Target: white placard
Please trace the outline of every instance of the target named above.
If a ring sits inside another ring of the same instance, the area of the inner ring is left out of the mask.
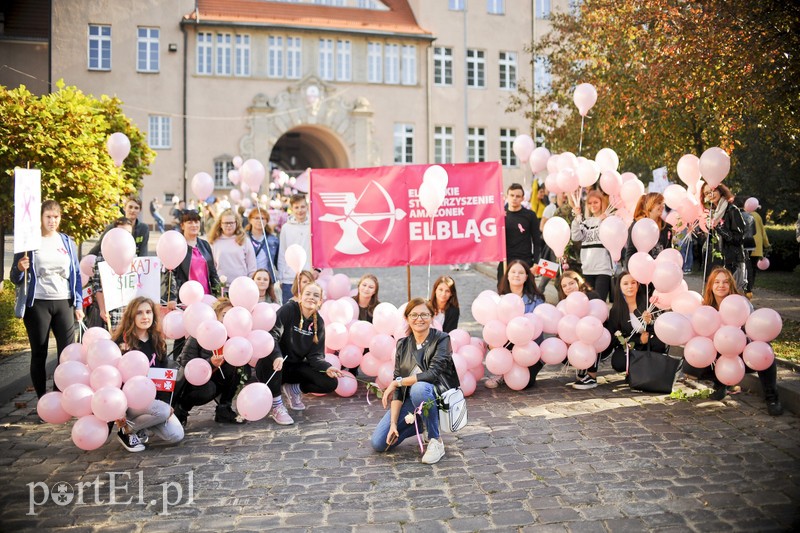
[[[114,310],[126,305],[134,298],[138,296],[145,296],[158,303],[160,302],[161,260],[157,257],[136,257],[132,262],[128,272],[121,276],[117,275],[105,260],[98,263],[101,284],[103,291],[106,311]]]
[[[31,169],[15,168],[15,177],[14,200],[15,209],[14,220],[14,253],[18,253],[33,250],[38,250],[41,246],[41,171],[37,169]]]
[[[667,173],[667,167],[660,167],[652,171],[653,176],[653,180],[648,185],[648,193],[663,193],[669,184]]]

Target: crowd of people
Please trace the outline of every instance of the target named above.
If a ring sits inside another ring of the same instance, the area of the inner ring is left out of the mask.
[[[91,280],[82,280],[75,241],[58,230],[62,208],[51,199],[42,204],[42,248],[15,255],[11,275],[13,283],[27,286],[24,321],[31,345],[31,377],[38,397],[46,393],[45,363],[50,330],[55,334],[59,354],[74,339],[76,324],[84,319],[82,288],[87,281],[92,286],[97,326],[107,326],[122,351],[143,351],[153,367],[184,367],[197,357],[207,360],[213,368],[212,379],[200,387],[182,380],[169,398],[161,396],[146,410],[131,410],[117,423],[119,440],[129,451],[142,451],[152,434],[172,443],[180,441],[192,409],[215,401],[214,419],[220,423],[244,423],[233,407],[233,400],[241,385],[256,381],[268,384],[273,400],[270,416],[280,426],[295,423],[289,411],[304,411],[303,395],[333,393],[343,372],[325,360],[325,325],[319,310],[325,295],[311,262],[311,239],[307,200],[301,193],[289,198],[290,215],[277,233],[267,208],[257,205],[248,210],[225,208],[203,218],[199,210],[179,209],[172,215],[188,246],[184,259],[169,276],[162,276],[162,298],[170,311],[182,305],[180,287],[189,280],[199,283],[204,293],[216,298],[214,310],[220,322],[233,306],[223,294],[235,278],[250,276],[259,288],[259,301],[280,304],[272,333],[276,348],[253,368],[230,366],[218,352],[206,350],[192,336],[176,340],[170,358],[161,325],[160,303],[138,297],[123,308],[106,310],[97,266],[103,261],[100,240],[92,251],[97,257]],[[599,189],[589,190],[579,203],[563,194],[548,196],[544,187],[537,184],[530,210],[524,204],[525,191],[520,184],[512,184],[506,192],[506,261],[497,264],[498,295],[515,294],[523,301],[525,314],[546,302],[543,292],[548,276],[536,283],[538,260],[562,261],[562,269],[555,282],[559,301],[578,291],[611,305],[605,325],[613,340],[589,369],[578,371],[573,387],[580,390],[596,388],[598,365],[620,345],[615,332],[632,341],[634,349],[668,350],[654,333],[654,313],[646,296],[652,292],[627,271],[627,263],[635,250],[630,238],[619,262],[615,262],[599,238],[599,226],[608,213],[608,197]],[[434,281],[429,298],[413,298],[403,309],[407,335],[398,340],[393,381],[383,393],[384,416],[373,433],[372,446],[379,452],[389,451],[424,428],[428,444],[423,463],[436,463],[444,454],[435,399],[438,394],[459,384],[448,334],[458,327],[460,307],[454,278],[443,275]],[[706,277],[703,303],[718,309],[721,301],[730,294],[752,294],[756,263],[770,248],[759,213],[743,216],[730,191],[722,185],[702,190],[710,209],[709,237],[698,233]],[[665,248],[681,246],[685,272],[692,270],[692,234],[674,235],[664,216],[664,198],[659,192],[642,195],[633,215],[634,221],[650,217],[659,227],[658,243],[649,253],[654,257]],[[142,201],[132,197],[123,204],[124,215],[104,229],[122,228],[132,232],[139,256],[147,255],[149,228],[139,220]],[[557,257],[541,239],[544,223],[553,216],[563,216],[571,226],[571,243],[565,257]],[[358,281],[354,297],[360,320],[371,322],[379,299],[379,279],[367,273]],[[782,414],[776,383],[776,364],[760,373],[770,415]],[[288,266],[282,251],[295,244],[305,248],[309,259],[299,273]],[[714,379],[713,399],[722,399],[729,390],[705,369],[696,369],[699,376]],[[149,205],[159,230],[165,229],[156,198]],[[540,361],[529,367],[531,389],[544,364]],[[502,386],[503,376],[490,376],[485,382],[487,389]]]

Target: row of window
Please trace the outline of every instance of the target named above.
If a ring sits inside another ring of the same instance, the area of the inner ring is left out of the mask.
[[[414,124],[394,124],[394,163],[401,164],[414,164]],[[441,164],[455,162],[454,146],[454,131],[452,126],[435,126],[434,131],[434,163]],[[486,148],[487,142],[486,127],[468,127],[466,141],[466,162],[482,162],[486,160]],[[499,135],[500,161],[504,167],[518,167],[518,161],[513,151],[513,143],[517,135],[517,130],[509,128],[500,128]]]

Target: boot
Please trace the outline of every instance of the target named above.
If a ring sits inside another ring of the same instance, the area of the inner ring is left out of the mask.
[[[777,387],[766,387],[765,390],[765,398],[767,405],[767,411],[770,416],[779,416],[783,414],[783,408],[778,396]]]

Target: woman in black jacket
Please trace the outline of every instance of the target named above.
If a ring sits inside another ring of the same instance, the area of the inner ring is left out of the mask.
[[[423,411],[421,419],[426,427],[430,441],[421,461],[426,464],[434,464],[442,458],[445,452],[439,429],[439,416],[436,400],[437,395],[460,384],[452,358],[452,350],[449,335],[431,327],[434,310],[431,302],[418,297],[411,300],[405,307],[404,315],[411,333],[397,343],[394,375],[395,379],[385,390],[382,397],[383,407],[387,407],[391,397],[391,406],[374,431],[371,440],[372,447],[379,452],[389,451],[405,439],[415,434],[416,428],[414,412],[426,402],[430,402],[427,414]]]
[[[162,275],[162,298],[168,302],[170,310],[176,308],[179,301],[179,289],[186,282],[190,280],[198,281],[203,287],[205,294],[219,295],[220,281],[215,265],[211,246],[206,240],[199,238],[201,222],[200,215],[195,211],[184,211],[181,217],[181,231],[188,245],[187,252],[182,262],[171,274],[167,273]]]
[[[433,285],[430,299],[433,309],[434,319],[440,318],[442,322],[442,331],[448,333],[457,328],[460,315],[459,305],[455,283],[453,279],[449,276],[444,275],[437,278]]]
[[[714,188],[704,184],[702,190],[703,197],[709,205],[708,238],[708,244],[704,243],[704,276],[708,275],[714,267],[723,266],[732,273],[737,282],[737,288],[743,292],[745,288],[742,281],[746,282],[746,276],[744,270],[745,255],[743,243],[745,225],[740,210],[733,204],[734,196],[726,186],[721,184]]]

